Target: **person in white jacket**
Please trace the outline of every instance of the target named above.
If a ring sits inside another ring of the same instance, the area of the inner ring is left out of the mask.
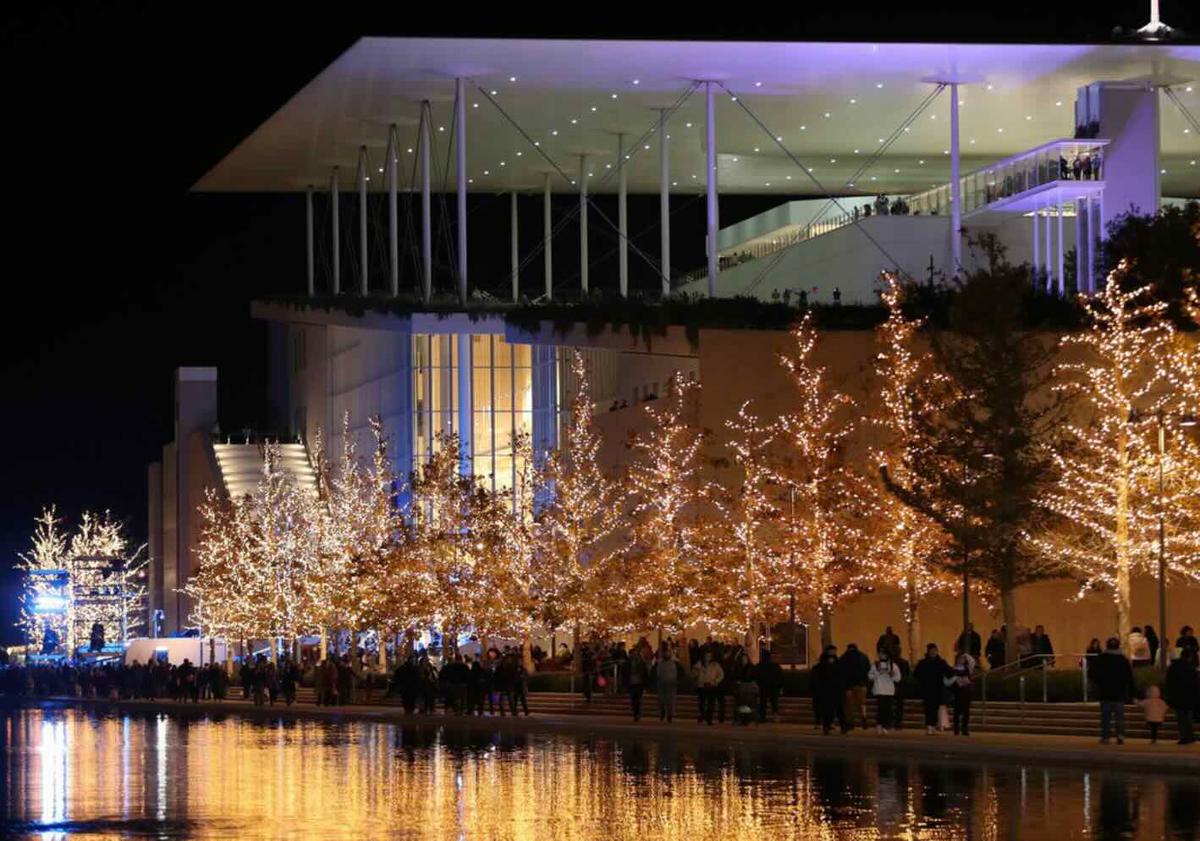
[[[868,676],[877,705],[877,732],[889,732],[893,724],[893,704],[897,688],[901,678],[901,672],[897,664],[892,660],[887,651],[879,650],[877,659],[871,666]]]

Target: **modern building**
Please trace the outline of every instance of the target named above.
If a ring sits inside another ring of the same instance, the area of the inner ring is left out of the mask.
[[[624,457],[619,443],[647,421],[637,405],[657,396],[673,374],[703,383],[702,424],[717,431],[747,398],[769,409],[786,405],[786,382],[775,362],[788,337],[779,330],[668,330],[648,336],[553,322],[515,326],[503,318],[503,300],[549,302],[629,293],[631,260],[651,266],[664,294],[802,296],[813,302],[874,303],[881,270],[947,279],[974,265],[972,238],[990,232],[1053,293],[1093,289],[1105,227],[1122,212],[1153,212],[1166,197],[1200,197],[1200,88],[1200,47],[1182,45],[1020,45],[764,43],[367,38],[356,43],[200,180],[196,191],[303,191],[306,213],[297,218],[295,247],[306,251],[307,275],[278,281],[295,298],[256,301],[252,315],[268,322],[277,436],[296,443],[297,474],[305,472],[304,445],[320,431],[337,448],[345,416],[355,436],[378,414],[392,438],[397,472],[406,473],[428,456],[440,430],[461,436],[466,469],[500,489],[512,482],[511,430],[528,430],[538,450],[554,446],[570,379],[569,353],[579,350],[588,356],[597,416],[614,466]],[[212,437],[213,397],[191,397],[197,375],[182,369],[177,434],[150,478],[154,604],[171,630],[186,623],[187,608],[173,591],[187,577],[196,525],[190,513],[205,484],[233,494],[238,463],[228,441]],[[471,244],[497,235],[472,227],[467,198],[478,193],[511,197],[505,289],[479,289],[467,272]],[[654,254],[633,245],[626,208],[630,194],[659,197],[660,248]],[[828,363],[848,379],[871,358],[870,336],[847,330],[827,343]],[[879,610],[899,612],[898,599],[877,593],[847,613],[849,633],[879,628]],[[721,197],[732,195],[779,196],[778,206],[744,220],[721,217]],[[453,209],[452,269],[434,260],[434,211]],[[673,206],[704,197],[704,229],[671,232]],[[673,264],[669,245],[682,234],[704,243],[704,266]],[[1028,597],[1055,610],[1071,588],[1048,586]],[[931,631],[948,637],[958,620],[953,608],[928,620]],[[618,250],[614,270],[598,272],[598,245],[608,242]],[[552,217],[551,195],[578,197],[571,215]],[[544,232],[532,249],[520,250],[520,225],[537,225]],[[541,218],[517,218],[529,194],[543,199]],[[568,238],[578,263],[555,262],[555,246]],[[254,466],[254,443],[243,435],[239,464]],[[616,197],[615,214],[594,199]]]

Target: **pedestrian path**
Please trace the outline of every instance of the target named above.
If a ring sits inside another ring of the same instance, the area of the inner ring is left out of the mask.
[[[748,744],[781,749],[850,752],[860,755],[904,755],[968,761],[993,760],[1026,764],[1084,766],[1116,766],[1146,770],[1200,772],[1200,744],[1179,747],[1171,738],[1152,745],[1145,737],[1127,736],[1125,744],[1098,745],[1096,730],[1098,713],[1093,705],[1093,729],[1089,735],[975,730],[969,738],[940,732],[929,736],[923,728],[909,728],[881,734],[872,729],[857,728],[848,734],[824,735],[811,724],[787,721],[741,726],[728,723],[709,725],[696,722],[694,702],[689,716],[681,703],[677,719],[671,724],[658,721],[653,696],[648,697],[647,716],[635,724],[628,715],[616,715],[597,705],[587,710],[582,699],[568,712],[546,710],[552,692],[531,695],[531,716],[406,715],[397,705],[373,703],[338,707],[320,707],[305,703],[259,707],[239,699],[184,704],[170,701],[117,701],[62,698],[49,700],[120,710],[141,710],[179,714],[234,713],[273,718],[306,718],[343,721],[364,720],[419,726],[441,726],[479,730],[515,732],[540,732],[579,736],[685,739],[689,741]],[[603,703],[598,696],[593,705]]]

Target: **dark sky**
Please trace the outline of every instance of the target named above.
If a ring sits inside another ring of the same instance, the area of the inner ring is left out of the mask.
[[[216,364],[220,369],[222,424],[226,429],[265,425],[264,330],[247,316],[250,298],[266,291],[298,291],[302,277],[302,202],[294,196],[189,195],[193,182],[362,34],[406,34],[968,41],[1107,40],[1114,24],[1141,25],[1149,3],[915,3],[896,0],[888,5],[846,1],[815,12],[807,2],[777,5],[748,20],[736,20],[732,6],[707,23],[702,3],[670,22],[643,18],[636,6],[611,6],[624,20],[602,21],[603,7],[592,7],[593,20],[573,24],[562,7],[547,21],[496,20],[472,3],[435,21],[412,16],[413,4],[317,4],[205,3],[38,5],[22,12],[6,6],[0,32],[0,68],[3,220],[0,225],[4,301],[0,353],[4,453],[0,465],[0,642],[18,641],[13,622],[19,580],[10,568],[41,506],[53,502],[71,519],[85,508],[112,510],[140,541],[145,534],[145,468],[170,436],[171,372],[179,364]],[[487,231],[487,215],[497,212],[496,243],[478,243],[507,265],[507,209],[502,202],[481,198],[473,231]],[[1195,32],[1200,30],[1195,0],[1162,0],[1164,20]],[[677,262],[701,262],[698,239],[692,255],[684,249]],[[700,227],[701,204],[683,210]],[[753,199],[741,202],[745,214],[759,209]],[[742,214],[723,200],[723,216]],[[638,229],[640,208],[633,207],[631,228]],[[650,231],[647,245],[656,252],[657,232]],[[405,14],[379,11],[404,6]]]

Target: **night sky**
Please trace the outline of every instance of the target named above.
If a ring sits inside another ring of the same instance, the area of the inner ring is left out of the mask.
[[[34,515],[51,501],[72,521],[82,509],[112,509],[139,543],[145,536],[145,468],[171,436],[171,374],[178,365],[218,365],[222,426],[265,428],[265,330],[249,318],[249,300],[268,291],[300,291],[303,284],[303,199],[295,196],[189,194],[192,183],[361,35],[509,35],[581,37],[729,37],[795,40],[1099,41],[1108,39],[1114,25],[1138,26],[1147,19],[1148,2],[1050,4],[1012,1],[986,12],[980,3],[894,3],[836,3],[816,12],[806,2],[772,6],[755,19],[733,20],[731,7],[707,25],[701,3],[671,22],[644,18],[634,7],[591,7],[593,20],[571,25],[569,8],[558,9],[554,24],[493,18],[428,20],[340,3],[327,5],[325,20],[308,4],[85,4],[15,11],[6,4],[0,37],[4,217],[0,224],[4,300],[0,356],[3,431],[0,482],[0,644],[20,641],[14,624],[19,580],[10,566],[27,546]],[[488,279],[475,263],[507,265],[507,202],[484,196],[473,200],[471,277]],[[1162,18],[1172,25],[1200,33],[1200,5],[1191,0],[1162,0]],[[721,201],[724,219],[745,216],[783,200],[778,197]],[[678,266],[702,263],[702,235],[672,244]],[[683,208],[672,231],[702,231],[703,203]],[[631,197],[631,230],[651,223],[658,199],[641,206]],[[572,266],[570,254],[556,243],[556,264]],[[658,231],[650,230],[645,247],[656,253]],[[625,13],[627,20],[603,22],[601,16]],[[475,4],[463,6],[464,18],[477,14]],[[593,278],[616,270],[600,266]]]

